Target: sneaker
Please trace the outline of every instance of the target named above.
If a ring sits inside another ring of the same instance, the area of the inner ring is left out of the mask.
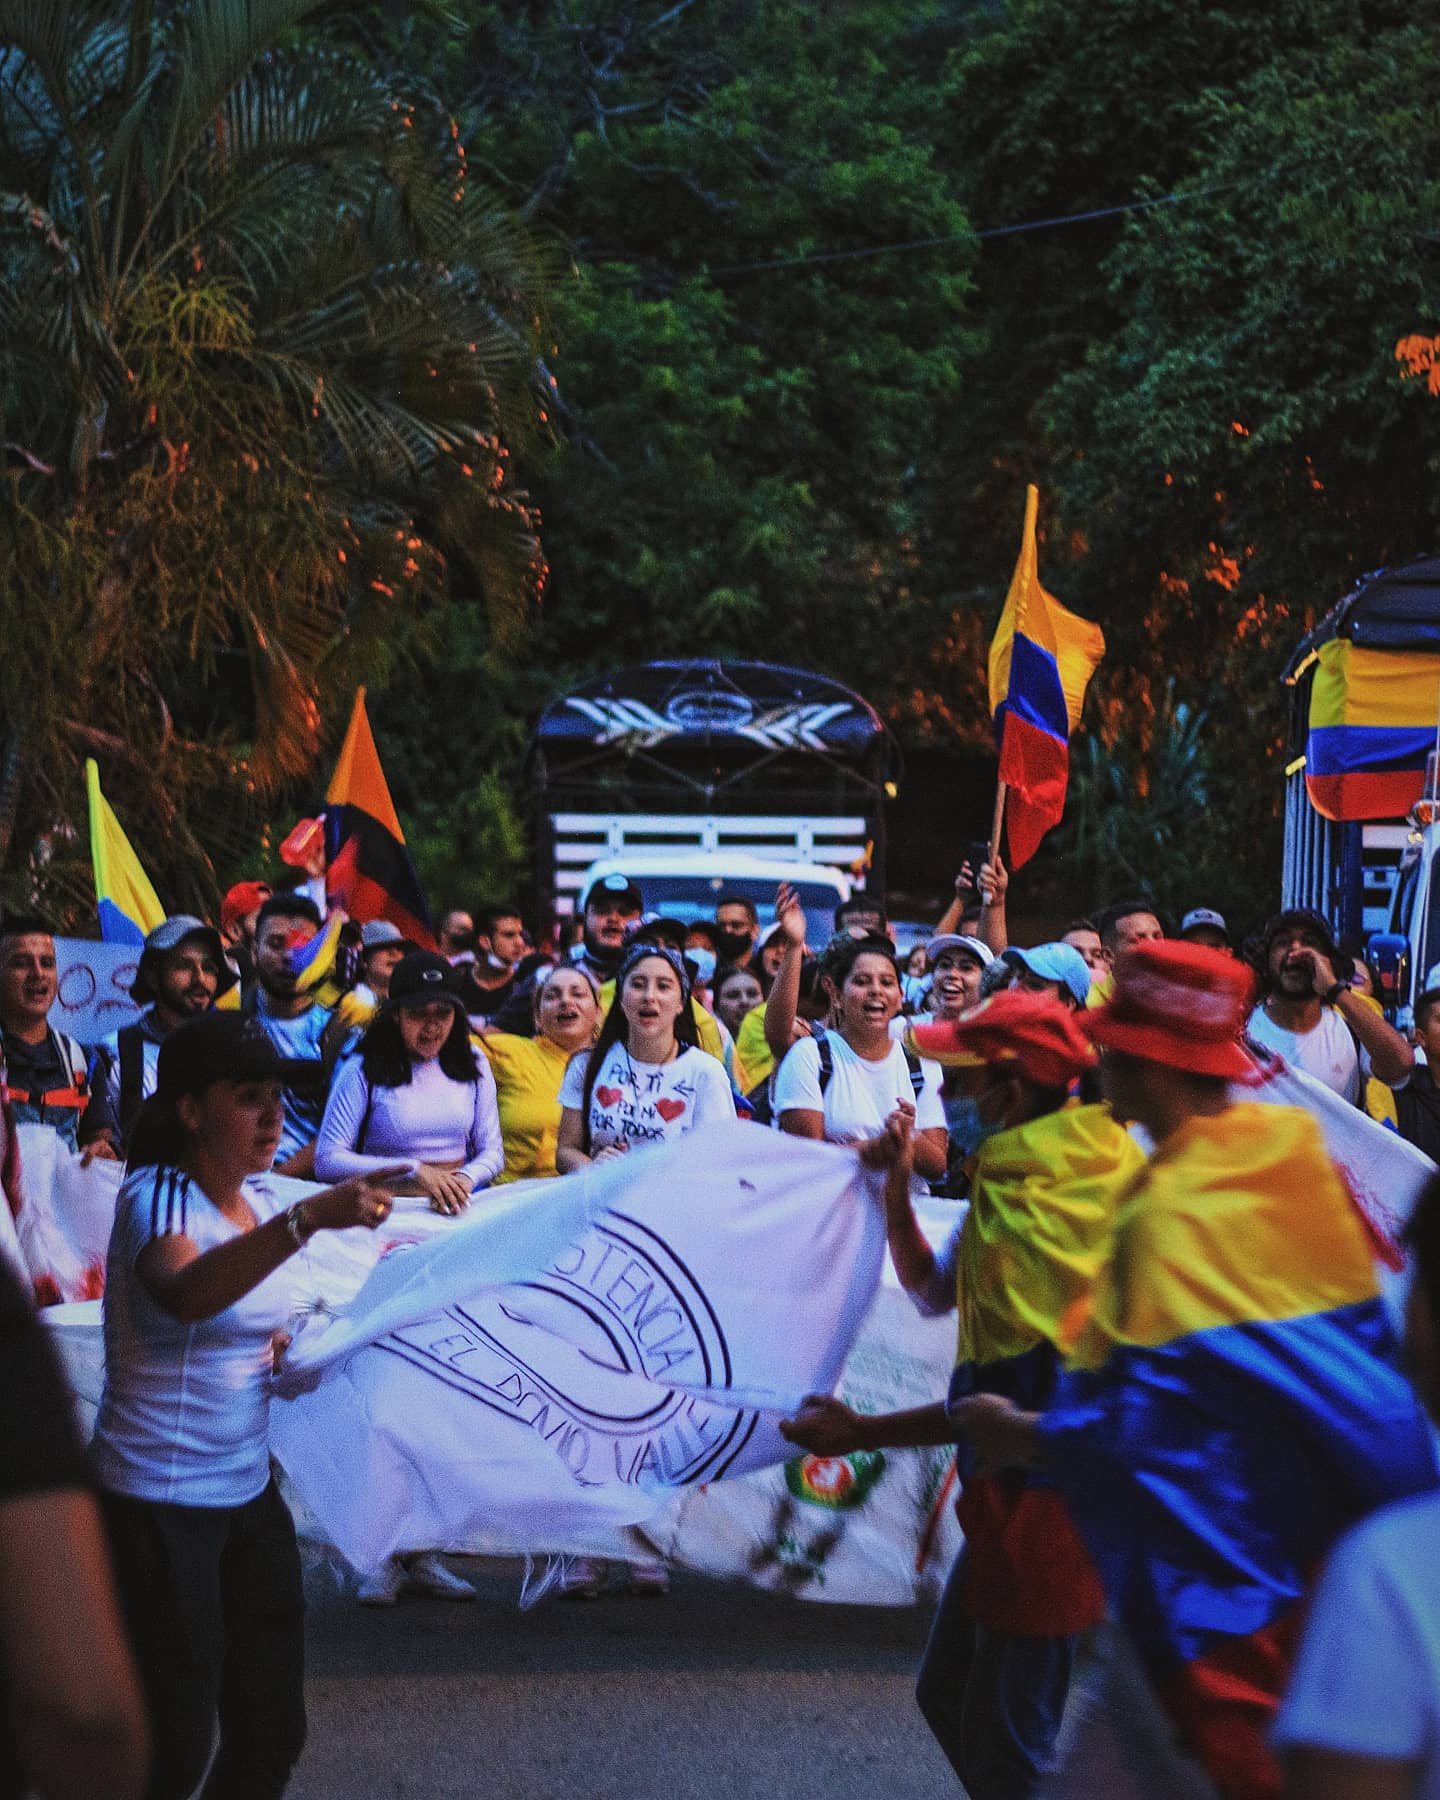
[[[670,1585],[668,1570],[664,1564],[658,1561],[630,1565],[628,1573],[628,1591],[634,1595],[644,1597],[663,1597],[669,1593]]]
[[[577,1556],[570,1560],[560,1579],[559,1588],[562,1597],[574,1600],[593,1600],[598,1598],[604,1590],[606,1570],[603,1562],[584,1556]]]
[[[438,1552],[423,1552],[409,1559],[405,1570],[405,1584],[426,1596],[453,1601],[468,1601],[477,1598],[476,1590],[470,1583],[448,1569],[441,1560]]]
[[[405,1570],[399,1558],[391,1557],[375,1572],[361,1581],[357,1593],[358,1603],[369,1606],[394,1606],[398,1600],[406,1580]]]

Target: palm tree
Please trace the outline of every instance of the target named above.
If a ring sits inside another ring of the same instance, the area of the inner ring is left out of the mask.
[[[456,127],[434,101],[364,54],[343,13],[319,0],[0,0],[0,578],[5,596],[0,674],[0,886],[88,905],[89,877],[73,843],[83,804],[80,758],[95,753],[166,899],[197,901],[213,886],[212,861],[235,852],[282,788],[311,772],[354,680],[384,669],[408,628],[425,623],[452,588],[483,595],[493,639],[512,635],[545,582],[536,513],[513,477],[511,458],[545,433],[549,394],[538,352],[553,255],[470,173]]]

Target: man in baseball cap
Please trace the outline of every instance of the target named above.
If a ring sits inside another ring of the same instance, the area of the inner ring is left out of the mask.
[[[139,1019],[121,1028],[107,1046],[107,1067],[98,1100],[111,1146],[122,1151],[143,1101],[155,1091],[160,1047],[181,1023],[209,1012],[219,998],[235,987],[239,978],[226,959],[220,932],[194,915],[170,916],[147,935],[131,989],[131,998],[146,1007]]]
[[[969,1409],[998,1395],[1039,1410],[1053,1397],[1065,1331],[1086,1305],[1108,1252],[1118,1201],[1144,1157],[1103,1106],[1069,1106],[1069,1086],[1095,1059],[1074,1011],[1051,997],[1011,990],[996,994],[960,1018],[911,1026],[912,1046],[969,1087],[987,1131],[974,1172],[969,1212],[941,1251],[932,1253],[910,1206],[908,1168],[898,1153],[887,1174],[885,1205],[892,1262],[923,1312],[959,1311],[959,1351],[947,1402],[907,1413],[861,1416],[833,1398],[809,1396],[797,1418],[780,1427],[786,1436],[821,1455],[959,1439],[965,1555],[949,1577],[916,1683],[920,1709],[968,1792],[978,1796],[1033,1793],[1053,1757],[1078,1637],[1104,1617],[1100,1583],[1053,1487],[1021,1470],[997,1474],[977,1467],[965,1436]]]
[[[1371,1508],[1435,1482],[1434,1453],[1405,1393],[1364,1227],[1314,1120],[1305,1110],[1234,1099],[1231,1084],[1257,1075],[1240,1039],[1250,1004],[1251,973],[1237,960],[1199,945],[1155,940],[1117,958],[1113,999],[1077,1022],[1101,1050],[1102,1086],[1116,1114],[1143,1127],[1156,1148],[1124,1193],[1111,1245],[1048,1407],[994,1391],[972,1410],[967,1430],[989,1467],[1009,1471],[1043,1469],[1073,1517],[1116,1616],[1183,1742],[1224,1795],[1279,1794],[1282,1784],[1266,1735],[1291,1664],[1308,1588],[1339,1532]]]
[[[1198,944],[1223,952],[1229,952],[1231,948],[1230,932],[1223,915],[1211,908],[1198,907],[1184,913],[1178,934],[1179,940]]]
[[[643,896],[639,886],[623,874],[613,873],[596,879],[586,894],[583,909],[583,938],[571,953],[573,960],[584,965],[600,984],[614,977],[630,933],[642,917],[644,910]]]

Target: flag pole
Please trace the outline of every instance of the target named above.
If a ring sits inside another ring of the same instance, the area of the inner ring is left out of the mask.
[[[988,860],[993,866],[999,852],[1001,842],[1008,789],[1007,783],[1001,779],[997,784],[997,791],[988,846]],[[982,891],[981,898],[982,916],[989,909],[990,901],[989,896]]]

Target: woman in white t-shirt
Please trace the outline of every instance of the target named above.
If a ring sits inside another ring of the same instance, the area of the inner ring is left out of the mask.
[[[703,1124],[736,1117],[733,1095],[722,1064],[698,1047],[698,1035],[683,958],[665,946],[640,942],[627,953],[617,977],[616,993],[594,1049],[571,1060],[559,1092],[562,1109],[556,1152],[556,1170],[563,1175],[596,1161],[684,1135]]]
[[[560,1088],[561,1115],[555,1165],[562,1175],[655,1143],[672,1140],[715,1120],[736,1118],[733,1096],[723,1065],[700,1047],[683,957],[666,946],[642,941],[632,946],[620,965],[613,1000],[594,1049],[572,1058]],[[574,1558],[562,1580],[563,1591],[576,1598],[593,1598],[603,1590],[606,1566],[595,1558]],[[668,1579],[664,1563],[646,1560],[628,1566],[632,1591],[658,1595],[667,1592]]]
[[[146,1694],[155,1751],[148,1800],[185,1800],[206,1770],[218,1714],[220,1744],[205,1792],[265,1799],[282,1794],[304,1741],[303,1592],[293,1523],[269,1470],[268,1421],[272,1373],[293,1313],[293,1290],[281,1267],[316,1230],[380,1225],[392,1209],[384,1168],[284,1208],[260,1176],[271,1168],[283,1127],[283,1083],[295,1073],[254,1019],[214,1011],[178,1026],[159,1049],[156,1092],[137,1117],[109,1246],[104,1314],[105,1383],[91,1450],[123,1612]]]
[[[892,946],[885,937],[838,937],[822,960],[822,977],[832,1002],[831,1027],[822,1039],[804,1038],[791,1046],[776,1074],[773,1110],[783,1132],[840,1143],[864,1143],[880,1137],[896,1107],[913,1112],[915,1121],[914,1169],[925,1180],[938,1179],[946,1170],[947,1133],[940,1097],[939,1069],[921,1063],[918,1090],[904,1047],[891,1035],[891,1022],[901,1012],[901,986]]]

